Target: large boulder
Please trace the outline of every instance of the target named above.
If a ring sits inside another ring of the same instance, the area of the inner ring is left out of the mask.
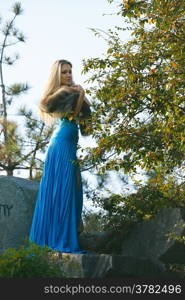
[[[160,258],[164,256],[167,251],[169,252],[177,243],[175,239],[170,237],[181,238],[185,232],[183,227],[185,223],[183,214],[183,210],[179,208],[167,208],[161,210],[155,217],[149,220],[136,225],[132,229],[126,238],[122,241],[122,255],[131,257],[149,259],[156,261],[160,260]],[[181,247],[181,253],[185,259],[185,246],[181,244],[180,249]],[[178,254],[173,251],[173,260],[174,262],[179,259]],[[183,247],[184,251],[182,251]]]
[[[171,278],[175,277],[182,278],[181,274],[174,272],[166,272],[166,271],[161,264],[156,263],[150,259],[142,258],[127,257],[122,255],[100,254],[93,254],[89,253],[85,254],[67,254],[63,253],[58,260],[58,264],[59,263],[66,277],[71,278],[146,278]]]
[[[175,239],[173,244],[165,253],[160,256],[160,260],[164,262],[164,263],[179,264],[185,264],[185,242],[181,242],[183,237],[183,241],[184,241],[185,235],[185,226],[182,227],[184,228],[183,230],[180,237],[181,241],[179,241],[179,236]],[[184,207],[181,211],[182,217],[185,223],[185,209]]]
[[[25,239],[28,237],[31,225],[32,220],[33,212],[35,205],[36,197],[39,185],[39,183],[34,181],[17,177],[11,176],[2,176],[1,174],[0,179],[0,253],[4,252],[9,247],[17,248],[24,243]]]
[[[105,251],[106,247],[106,246],[113,237],[112,236],[112,232],[110,231],[105,232],[101,231],[103,232],[82,232],[79,236],[79,243],[81,248],[85,250],[93,251],[98,253],[102,253]]]
[[[184,226],[185,222],[185,216],[184,209],[180,208],[167,208],[161,210],[155,217],[137,224],[132,227],[127,235],[120,234],[120,237],[117,233],[109,232],[98,232],[80,233],[79,240],[81,248],[85,250],[97,252],[97,254],[118,254],[122,255],[122,259],[125,257],[138,260],[138,259],[152,262],[161,269],[165,269],[165,265],[169,263],[175,263],[184,264],[185,260],[185,245],[177,239],[181,239],[185,234]],[[119,249],[114,249],[116,244]],[[115,245],[115,239],[118,241]],[[110,249],[114,250],[110,253]],[[111,248],[111,244],[114,246]]]
[[[113,253],[102,254],[103,249],[107,249],[107,244],[112,242],[114,238],[113,232],[92,232],[80,234],[79,239],[81,247],[86,250],[93,251],[89,253],[80,255],[68,254],[62,254],[63,260],[61,261],[63,269],[68,277],[109,278],[132,278],[183,278],[185,273],[171,271],[166,268],[166,263],[171,262],[185,263],[185,245],[184,245],[176,240],[184,235],[184,210],[179,208],[167,208],[161,210],[156,216],[149,220],[133,226],[128,235],[125,236],[122,240],[122,249],[120,255]],[[171,239],[171,237],[176,237],[177,239]]]

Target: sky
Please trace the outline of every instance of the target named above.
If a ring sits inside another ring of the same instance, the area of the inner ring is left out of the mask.
[[[107,0],[51,0],[23,0],[18,2],[20,2],[24,10],[23,14],[17,17],[16,26],[21,29],[27,38],[26,43],[22,43],[17,46],[10,49],[10,53],[19,52],[20,56],[20,60],[16,63],[16,67],[11,67],[6,74],[6,81],[12,83],[16,80],[23,82],[28,82],[32,88],[27,95],[19,99],[19,103],[22,101],[33,107],[38,105],[38,101],[47,80],[51,66],[55,60],[64,58],[72,62],[73,66],[73,71],[74,81],[84,86],[84,82],[87,77],[81,74],[82,68],[82,59],[87,58],[100,57],[106,51],[107,45],[104,40],[95,36],[89,28],[98,28],[105,31],[117,25],[121,25],[122,21],[121,17],[114,15],[109,15],[115,11],[115,5],[110,5]],[[1,0],[0,9],[0,14],[3,20],[10,19],[11,17],[10,9],[15,2],[11,0]],[[109,14],[104,16],[102,14]]]
[[[19,0],[24,11],[22,15],[18,16],[15,23],[17,28],[22,30],[26,37],[26,43],[20,43],[13,47],[8,47],[8,54],[19,53],[20,58],[15,65],[4,69],[4,79],[6,84],[11,84],[16,82],[27,83],[31,88],[28,93],[18,97],[14,103],[12,114],[14,119],[16,118],[17,122],[21,122],[21,117],[14,116],[16,109],[25,105],[33,110],[37,115],[39,100],[48,78],[51,66],[56,59],[67,59],[73,64],[73,78],[76,84],[81,84],[84,88],[88,88],[85,82],[91,75],[82,75],[82,60],[85,59],[103,56],[107,48],[107,44],[105,40],[94,35],[90,28],[99,29],[105,31],[117,25],[122,27],[123,23],[122,17],[116,15],[117,7],[121,0],[116,1],[116,4],[110,5],[107,0],[35,0]],[[3,23],[7,20],[11,20],[12,16],[11,9],[15,1],[9,0],[1,0],[0,7],[0,15]],[[124,31],[122,39],[128,39],[128,34]]]
[[[20,43],[13,47],[9,47],[9,54],[19,53],[20,57],[15,66],[4,69],[4,79],[6,84],[18,82],[27,82],[31,88],[27,93],[17,98],[12,112],[12,118],[21,124],[21,116],[15,116],[16,109],[23,105],[33,110],[36,115],[38,113],[37,109],[39,100],[48,78],[51,66],[56,59],[67,59],[73,64],[73,78],[76,84],[80,84],[86,89],[85,81],[90,75],[82,75],[82,60],[85,59],[103,56],[107,48],[107,44],[105,40],[94,35],[90,28],[99,29],[106,32],[108,29],[123,25],[123,21],[121,17],[114,14],[117,11],[116,6],[122,1],[119,0],[113,5],[106,0],[31,0],[19,0],[23,9],[23,14],[17,17],[15,24],[26,36],[26,43]],[[11,8],[15,2],[11,0],[1,0],[0,7],[0,15],[2,19],[2,23],[12,18]],[[91,138],[87,138],[80,136],[79,143],[82,146],[90,145],[95,146],[95,142]],[[113,190],[118,190],[120,183],[114,180]],[[25,177],[20,172],[15,172],[14,176]],[[128,33],[124,32],[123,39],[129,39]]]

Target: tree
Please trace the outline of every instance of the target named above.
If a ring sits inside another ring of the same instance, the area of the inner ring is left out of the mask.
[[[95,34],[106,39],[108,43],[108,48],[103,58],[91,58],[83,61],[84,67],[83,72],[90,75],[87,81],[91,87],[86,91],[94,98],[92,119],[93,135],[98,145],[94,148],[87,148],[87,153],[84,158],[84,163],[95,169],[98,175],[105,174],[112,170],[119,173],[126,174],[135,181],[135,190],[127,194],[123,188],[123,193],[114,192],[102,197],[96,192],[97,196],[92,198],[95,204],[101,211],[101,223],[103,230],[112,230],[115,234],[117,240],[121,240],[123,235],[127,234],[135,223],[151,218],[163,208],[185,207],[185,175],[184,171],[185,151],[184,139],[185,135],[185,71],[184,67],[185,55],[185,21],[184,16],[185,4],[181,1],[142,0],[144,1],[126,0],[119,4],[118,15],[122,16],[125,23],[124,27],[116,27],[105,33],[101,30],[93,30]],[[125,42],[120,38],[120,33],[130,29],[130,39]],[[116,242],[113,246],[115,251],[121,251]],[[138,172],[145,175],[139,181],[137,178]],[[178,241],[184,243],[184,236]],[[115,1],[109,0],[110,4]]]
[[[42,122],[33,116],[33,112],[31,110],[27,110],[24,106],[19,111],[20,115],[25,116],[25,122],[24,127],[25,133],[23,145],[23,151],[21,156],[17,162],[17,166],[16,169],[29,170],[29,179],[34,180],[40,180],[42,174],[43,164],[43,160],[41,154],[44,154],[54,128],[53,126],[49,128]]]
[[[21,15],[23,11],[20,3],[15,3],[12,9],[13,16],[11,20],[6,22],[4,26],[1,24],[2,41],[0,45],[0,71],[1,91],[2,99],[1,110],[0,112],[2,117],[1,120],[1,168],[7,171],[7,175],[12,175],[13,170],[15,167],[15,162],[16,158],[20,156],[21,150],[21,144],[22,140],[18,140],[18,136],[16,135],[16,131],[17,125],[13,122],[8,121],[8,109],[12,102],[14,97],[20,95],[28,90],[28,85],[26,84],[16,83],[10,86],[6,86],[4,79],[4,75],[3,70],[4,65],[12,66],[18,60],[19,56],[18,54],[15,54],[13,58],[6,54],[6,50],[11,46],[15,45],[20,42],[25,42],[25,38],[22,32],[15,27],[15,20],[17,16]]]
[[[86,157],[86,161],[96,162],[96,168],[101,173],[111,169],[121,170],[125,173],[134,174],[139,168],[147,172],[151,170],[155,171],[155,184],[161,183],[161,189],[167,190],[173,180],[175,188],[179,187],[179,193],[184,193],[184,175],[185,145],[184,141],[185,131],[185,92],[184,88],[185,84],[184,78],[185,72],[184,68],[185,54],[185,24],[184,15],[185,5],[183,1],[142,0],[144,1],[126,0],[119,5],[118,14],[122,16],[124,21],[128,23],[127,27],[117,27],[113,30],[108,30],[108,48],[104,58],[95,58],[84,60],[84,73],[94,72],[87,82],[95,85],[87,91],[95,98],[94,104],[93,121],[94,131],[93,135],[97,142],[97,148],[90,149]],[[124,43],[119,36],[120,31],[131,30],[131,39]],[[177,196],[174,189],[172,195]],[[176,176],[177,172],[180,176]]]
[[[53,129],[53,128],[48,129],[43,123],[34,118],[31,111],[27,111],[26,108],[22,108],[18,113],[19,116],[25,115],[26,123],[25,134],[21,136],[18,132],[18,126],[15,121],[9,120],[9,109],[13,103],[15,98],[28,91],[29,87],[27,83],[15,83],[9,86],[5,83],[4,74],[4,67],[6,66],[12,67],[19,58],[19,54],[16,54],[12,57],[7,54],[9,47],[25,42],[25,36],[20,30],[16,28],[15,23],[16,18],[23,13],[23,10],[20,3],[18,1],[13,5],[12,10],[13,16],[11,20],[6,22],[5,25],[1,24],[1,36],[2,40],[0,44],[0,83],[2,99],[2,103],[0,105],[0,113],[1,117],[0,122],[0,171],[5,170],[8,175],[13,175],[13,171],[16,169],[28,169],[30,179],[34,178],[39,179],[41,174],[38,173],[42,166],[42,161],[37,156],[38,151],[44,152],[46,146]],[[33,174],[35,170],[37,172]]]

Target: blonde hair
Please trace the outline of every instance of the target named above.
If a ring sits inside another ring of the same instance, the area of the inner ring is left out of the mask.
[[[49,113],[48,114],[46,104],[47,106],[49,96],[51,96],[55,91],[56,93],[57,89],[61,87],[61,71],[62,65],[67,64],[71,66],[72,69],[72,65],[69,61],[62,59],[63,60],[59,60],[55,61],[51,67],[50,74],[48,81],[45,88],[42,96],[40,100],[38,111],[40,118],[43,122],[49,126],[52,126],[55,122],[56,118],[59,117],[59,114],[55,113]],[[74,84],[73,82],[72,80],[72,84]]]

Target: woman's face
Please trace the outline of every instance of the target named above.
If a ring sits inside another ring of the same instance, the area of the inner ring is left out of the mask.
[[[68,64],[63,64],[61,68],[61,85],[66,85],[70,86],[72,83],[72,69],[70,65]]]

